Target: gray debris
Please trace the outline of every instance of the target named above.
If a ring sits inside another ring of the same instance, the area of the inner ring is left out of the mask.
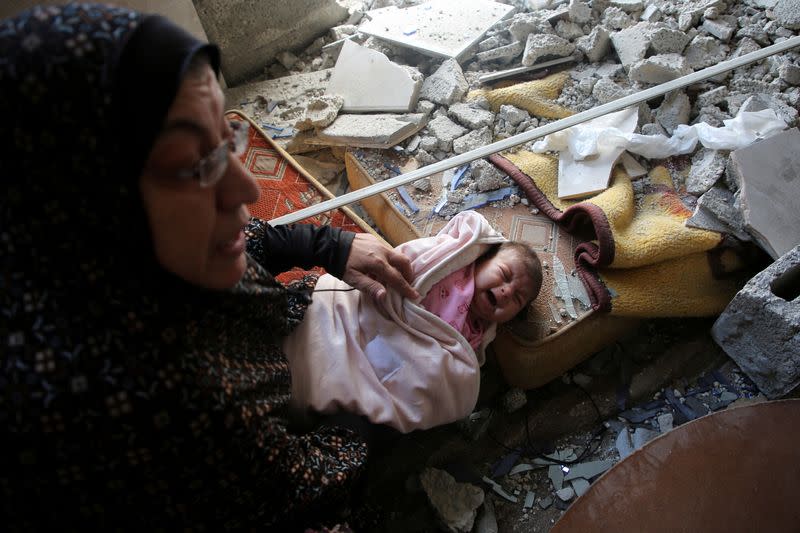
[[[642,13],[640,17],[641,20],[647,22],[656,22],[661,19],[662,13],[658,6],[654,4],[649,4]]]
[[[569,472],[565,473],[564,480],[567,481],[579,478],[590,479],[604,472],[613,466],[614,462],[610,460],[597,460],[573,465],[569,468]]]
[[[685,55],[688,65],[693,69],[697,70],[711,66],[725,60],[727,58],[729,51],[728,45],[721,43],[719,40],[712,37],[698,35],[694,37],[685,50]]]
[[[575,49],[575,45],[564,39],[556,35],[546,34],[530,34],[527,39],[523,55],[522,62],[523,66],[530,66],[537,62],[540,58],[549,56],[560,57],[565,57],[571,55]]]
[[[474,130],[452,141],[452,151],[457,154],[462,154],[483,146],[490,144],[492,141],[492,133],[488,126],[478,130]]]
[[[667,432],[673,429],[673,425],[674,419],[672,412],[662,414],[657,417],[657,421],[660,432],[663,433]]]
[[[800,84],[800,67],[797,66],[788,62],[783,62],[779,68],[779,75],[781,79],[790,85],[796,86]]]
[[[538,504],[542,510],[549,508],[552,505],[553,501],[551,497],[549,496],[539,500]]]
[[[634,24],[635,22],[628,14],[619,8],[615,7],[609,7],[604,10],[603,15],[602,25],[612,30],[622,30],[628,28]]]
[[[687,95],[682,91],[673,91],[666,96],[663,102],[656,112],[656,119],[671,136],[678,125],[684,125],[688,123],[691,109],[691,104]]]
[[[524,49],[523,43],[519,41],[516,41],[512,43],[476,54],[476,58],[482,63],[499,60],[510,60],[518,56]]]
[[[534,506],[533,505],[535,500],[535,495],[532,491],[528,491],[526,495],[525,500],[523,506],[524,509],[529,509]]]
[[[592,19],[592,9],[587,3],[580,0],[570,0],[568,10],[569,8],[568,15],[569,19],[574,23],[583,24],[589,23]]]
[[[735,21],[732,25],[727,18],[725,19],[716,19],[712,20],[706,19],[701,27],[710,34],[724,42],[729,42],[736,28]]]
[[[450,106],[448,110],[448,116],[462,125],[471,129],[479,129],[493,124],[495,116],[493,112],[478,108],[470,104],[461,103],[457,103]]]
[[[474,533],[498,533],[498,527],[497,520],[492,501],[486,498],[482,510],[478,515],[478,519],[475,525]]]
[[[621,430],[616,439],[615,444],[621,460],[630,455],[634,451],[634,447],[629,434],[627,426]]]
[[[333,123],[337,117],[339,111],[344,103],[344,99],[338,95],[326,95],[310,99],[302,115],[295,124],[295,128],[300,131],[309,130],[317,128],[323,128]]]
[[[796,246],[763,271],[753,277],[734,298],[712,327],[712,335],[714,339],[769,399],[781,398],[795,389],[800,382],[800,334],[800,299],[798,295],[797,273],[800,269],[800,246]]]
[[[775,5],[773,12],[775,18],[780,25],[788,29],[793,30],[800,29],[800,0],[778,0]]]
[[[471,172],[472,176],[475,181],[478,191],[482,192],[494,190],[502,187],[507,186],[506,175],[495,166],[483,159],[479,159],[471,163]]]
[[[611,35],[611,41],[623,66],[627,68],[645,58],[650,44],[649,36],[652,25],[645,22],[639,22],[635,26],[616,32]]]
[[[654,30],[650,33],[650,47],[656,54],[675,53],[679,54],[683,51],[690,39],[686,32],[684,32],[666,27],[662,27]]]
[[[597,26],[592,29],[590,34],[579,38],[576,42],[576,47],[580,52],[584,53],[587,59],[591,62],[597,62],[607,55],[611,43],[610,34],[607,29],[601,26]]]
[[[564,474],[562,470],[560,465],[550,465],[548,468],[548,476],[552,483],[554,490],[559,490],[563,488]]]
[[[433,74],[424,80],[420,94],[420,99],[424,99],[438,104],[449,105],[461,100],[466,93],[469,87],[458,62],[454,59],[447,59],[442,64]]]
[[[690,171],[686,181],[687,192],[696,196],[700,196],[710,189],[719,179],[724,173],[728,157],[728,152],[701,148],[695,154],[692,159],[692,163]]]
[[[577,497],[580,497],[588,491],[590,487],[590,483],[585,479],[581,478],[577,478],[570,481],[571,486],[573,489]]]
[[[765,109],[773,109],[780,118],[784,120],[789,127],[793,126],[797,123],[798,115],[798,110],[785,104],[782,100],[769,94],[760,93],[749,97],[742,105],[740,111],[757,111]]]
[[[431,503],[439,516],[450,531],[455,532],[471,532],[477,513],[477,509],[484,501],[484,491],[470,483],[459,483],[448,473],[442,470],[427,467],[420,475],[420,481]]]
[[[563,501],[566,502],[572,499],[575,495],[574,489],[570,486],[568,486],[556,491],[556,495]]]
[[[743,216],[736,203],[734,195],[730,190],[718,183],[712,187],[698,199],[698,207],[706,209],[728,228],[728,231],[742,240],[749,240],[749,237],[744,229],[744,221]]]
[[[613,7],[619,8],[628,13],[641,12],[644,8],[644,4],[643,0],[609,0],[609,5]]]
[[[600,78],[595,84],[592,91],[592,96],[597,99],[598,102],[602,104],[624,97],[632,93],[632,90],[624,88],[615,82],[607,78]]]
[[[677,54],[661,54],[644,59],[637,62],[630,66],[629,75],[631,80],[649,84],[659,84],[679,78],[692,72],[685,58]]]
[[[466,129],[460,126],[445,116],[440,116],[430,121],[427,126],[428,131],[438,140],[438,145],[441,150],[448,152],[452,150],[452,142],[466,133]]]
[[[570,21],[561,20],[556,24],[555,31],[558,36],[569,41],[572,41],[585,35],[584,31],[580,25]]]
[[[632,436],[632,442],[634,449],[638,449],[645,445],[648,442],[660,434],[657,432],[640,427],[636,428]]]
[[[512,105],[501,105],[497,117],[502,120],[513,126],[517,126],[522,122],[530,119],[530,115],[527,110],[520,109]]]

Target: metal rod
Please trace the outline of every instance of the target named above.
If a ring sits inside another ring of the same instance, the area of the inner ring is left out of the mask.
[[[639,92],[536,128],[530,131],[513,136],[389,179],[345,194],[336,198],[319,203],[268,221],[272,226],[294,223],[360,200],[437,173],[545,136],[665,94],[672,91],[766,58],[772,55],[787,51],[800,45],[800,36],[796,36],[784,41],[734,59],[728,60],[693,73]]]

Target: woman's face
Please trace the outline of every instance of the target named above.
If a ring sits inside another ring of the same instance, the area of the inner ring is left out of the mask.
[[[258,198],[259,188],[233,152],[226,153],[227,169],[214,185],[203,187],[193,178],[179,177],[182,171],[194,168],[199,161],[232,136],[232,131],[224,116],[224,97],[211,66],[205,65],[201,71],[189,74],[182,83],[173,104],[167,114],[164,127],[154,145],[139,181],[140,189],[151,230],[157,260],[165,269],[198,286],[214,289],[231,288],[241,279],[246,267],[244,227],[251,216],[245,204],[254,202]]]

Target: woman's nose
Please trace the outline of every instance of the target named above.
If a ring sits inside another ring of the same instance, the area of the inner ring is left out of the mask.
[[[218,206],[222,211],[237,208],[243,204],[250,204],[255,202],[261,193],[254,177],[250,174],[237,156],[231,153],[229,157],[228,165],[225,174],[217,186],[217,191]]]

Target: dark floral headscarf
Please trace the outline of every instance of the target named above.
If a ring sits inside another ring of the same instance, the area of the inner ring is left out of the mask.
[[[305,311],[272,277],[251,260],[243,281],[232,291],[218,292],[194,288],[162,270],[156,262],[138,187],[140,171],[191,57],[203,52],[218,69],[217,48],[199,42],[164,19],[110,6],[76,4],[60,7],[37,7],[0,22],[0,281],[0,461],[0,519],[3,529],[146,529],[263,527],[280,523],[319,507],[319,501],[335,505],[337,488],[344,492],[362,468],[366,447],[347,430],[325,428],[301,436],[287,432],[284,418],[290,387],[289,369],[278,343]]]

